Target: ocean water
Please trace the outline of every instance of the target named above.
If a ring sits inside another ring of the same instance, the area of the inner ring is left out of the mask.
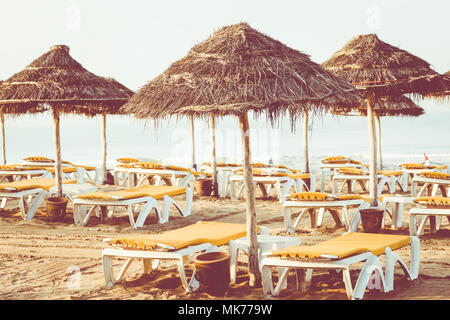
[[[414,118],[400,117],[381,118],[383,162],[385,169],[393,168],[400,162],[423,162],[425,152],[432,162],[450,164],[450,103],[425,102],[421,105],[426,111],[423,116]],[[109,116],[107,120],[108,166],[113,167],[118,157],[131,157],[189,166],[191,157],[191,145],[189,124],[187,119],[162,121],[156,129],[153,121],[138,120],[130,117]],[[309,130],[309,143],[311,171],[317,172],[321,159],[330,156],[344,155],[360,161],[368,162],[369,147],[368,140],[367,118],[361,117],[327,116],[320,118],[311,118]],[[252,161],[268,162],[270,158],[273,162],[296,168],[303,168],[303,150],[302,125],[300,121],[296,124],[296,131],[292,132],[289,119],[281,119],[274,128],[263,118],[254,120],[250,115]],[[6,146],[8,163],[17,163],[27,156],[37,155],[54,158],[53,122],[51,116],[43,114],[14,118],[6,117]],[[81,116],[62,116],[61,123],[62,159],[81,164],[99,165],[101,154],[100,117],[88,118]],[[238,120],[232,116],[216,120],[216,152],[219,161],[242,162],[242,148]],[[210,160],[210,130],[206,121],[195,120],[196,159],[198,163]]]

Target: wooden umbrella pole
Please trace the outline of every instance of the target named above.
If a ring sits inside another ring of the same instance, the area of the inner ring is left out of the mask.
[[[248,247],[249,263],[248,267],[249,271],[249,285],[253,287],[261,283],[261,276],[259,268],[258,259],[257,227],[256,214],[256,206],[254,185],[252,172],[250,148],[249,125],[247,113],[244,113],[239,116],[240,127],[244,156],[243,169],[244,185],[246,205],[246,221],[247,229]]]
[[[376,127],[377,135],[376,140],[377,138],[377,146],[378,166],[378,170],[382,170],[383,166],[382,165],[382,161],[381,142],[381,121],[380,116],[377,115],[375,118],[376,122]]]
[[[367,112],[368,120],[369,142],[370,147],[369,180],[369,189],[370,203],[371,207],[378,207],[377,180],[377,163],[376,140],[375,124],[374,118],[375,94],[370,93],[367,98]]]
[[[193,116],[190,116],[190,121],[191,139],[191,153],[192,159],[191,164],[193,169],[197,170],[197,166],[195,160],[195,143],[194,124],[194,120]]]
[[[306,109],[303,114],[303,140],[304,152],[305,164],[304,171],[305,173],[309,173],[309,149],[308,132],[309,116],[308,109]]]
[[[103,113],[102,115],[101,132],[102,152],[101,166],[102,184],[105,184],[107,180],[107,172],[106,168],[107,156],[107,149],[106,128],[106,113]]]
[[[62,162],[61,153],[60,130],[60,121],[59,112],[57,109],[53,108],[54,131],[55,151],[56,155],[55,160],[55,173],[54,173],[56,181],[55,180],[56,189],[57,187],[57,192],[56,196],[58,197],[62,197]]]
[[[1,126],[2,144],[2,157],[3,165],[6,165],[7,160],[6,159],[6,153],[5,136],[5,120],[4,113],[1,113]]]
[[[214,115],[211,115],[210,120],[211,143],[211,159],[212,175],[213,195],[214,197],[218,197],[218,188],[217,177],[216,156],[216,149],[215,128],[215,119]]]

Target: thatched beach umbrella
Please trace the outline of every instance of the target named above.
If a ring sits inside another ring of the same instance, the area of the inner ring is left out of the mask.
[[[4,82],[0,88],[0,108],[6,111],[14,113],[35,112],[43,108],[49,108],[53,112],[55,147],[55,172],[57,191],[57,196],[62,196],[60,133],[60,113],[83,114],[87,116],[94,116],[98,114],[116,113],[119,109],[129,98],[129,92],[117,83],[95,75],[84,68],[69,55],[69,47],[62,45],[57,45],[50,48],[50,50],[34,61],[22,71],[12,76]]]
[[[383,97],[378,99],[377,100],[374,107],[374,111],[376,123],[377,158],[378,170],[382,170],[383,166],[382,167],[381,134],[381,118],[384,117],[400,116],[407,117],[416,117],[424,114],[424,109],[417,105],[410,99],[404,96]],[[333,114],[345,116],[367,116],[367,109],[366,105],[362,104],[360,109],[348,112],[337,110],[332,112]]]
[[[308,56],[281,43],[253,29],[247,23],[239,23],[221,29],[202,42],[194,46],[185,57],[172,64],[167,70],[140,89],[122,108],[127,113],[133,113],[138,118],[161,119],[185,115],[209,119],[212,115],[216,117],[233,115],[239,118],[244,158],[243,162],[246,206],[247,234],[249,241],[249,263],[250,285],[254,286],[260,279],[257,255],[255,197],[251,163],[248,112],[252,111],[257,115],[265,114],[272,124],[283,115],[288,114],[293,124],[299,115],[308,107],[310,112],[317,113],[326,112],[329,108],[353,106],[359,102],[354,88],[346,82],[339,80],[327,72],[317,64],[311,61]]]
[[[448,84],[443,77],[430,68],[430,64],[416,56],[382,41],[374,34],[356,36],[348,42],[342,49],[338,51],[329,59],[322,64],[323,67],[339,78],[352,84],[359,89],[363,90],[367,101],[367,111],[369,127],[370,145],[370,174],[369,181],[370,203],[372,207],[377,207],[378,203],[377,196],[376,176],[377,166],[376,143],[374,107],[378,98],[388,96],[396,96],[407,94],[424,97],[430,96],[435,97],[441,96],[448,89]]]

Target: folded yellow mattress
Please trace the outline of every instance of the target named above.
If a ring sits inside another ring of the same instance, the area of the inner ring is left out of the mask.
[[[422,172],[418,175],[425,177],[426,178],[433,179],[437,179],[450,180],[450,174],[438,172],[430,171],[428,172]]]
[[[433,208],[449,208],[450,206],[450,199],[449,197],[431,196],[428,196],[424,197],[419,197],[413,200],[413,202],[417,203],[426,207]]]
[[[401,171],[395,170],[397,171],[391,170],[380,170],[382,171],[378,171],[378,175],[379,174],[387,176],[401,176],[403,173],[403,171]]]
[[[41,188],[48,191],[48,190],[55,185],[55,178],[36,178],[30,179],[17,181],[6,183],[0,183],[0,190],[5,191],[19,191],[37,188]],[[68,179],[63,179],[62,182],[64,184],[76,183],[76,180]]]
[[[122,200],[131,199],[149,196],[157,200],[162,199],[164,195],[173,196],[184,194],[187,189],[183,187],[167,186],[157,186],[151,185],[149,186],[143,186],[119,190],[111,191],[98,191],[90,193],[77,195],[77,198],[81,199],[102,200]]]
[[[385,252],[386,247],[390,247],[393,251],[410,243],[410,237],[406,235],[398,235],[362,233],[353,232],[345,234],[333,239],[325,241],[315,245],[307,246],[294,246],[271,252],[273,256],[296,258],[313,259],[318,258],[322,255],[334,256],[340,259],[349,256],[366,252],[371,252],[375,255],[379,255]]]
[[[210,243],[214,245],[219,246],[226,244],[231,240],[246,236],[246,224],[238,224],[207,221],[202,221],[182,228],[169,231],[159,234],[151,234],[132,237],[127,237],[113,238],[104,242],[121,246],[130,249],[153,249],[157,247],[157,244],[161,244],[179,249],[189,246],[205,243]]]

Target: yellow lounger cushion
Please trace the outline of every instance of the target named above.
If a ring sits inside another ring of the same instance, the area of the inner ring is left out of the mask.
[[[205,243],[210,243],[216,246],[220,246],[228,243],[229,241],[246,236],[246,224],[241,224],[227,223],[208,221],[209,222],[203,221],[178,229],[165,232],[161,234],[152,234],[133,237],[112,238],[106,243],[123,246],[128,249],[154,249],[159,244],[161,244],[179,249],[189,246]]]
[[[168,165],[165,167],[169,170],[180,171],[189,171],[187,172],[191,171],[191,169],[183,167],[172,165]]]
[[[378,201],[382,202],[384,198],[387,197],[393,197],[396,195],[394,194],[383,194],[378,196]],[[370,196],[368,195],[360,195],[361,199],[362,199],[367,202],[370,202]]]
[[[48,190],[55,185],[55,178],[36,178],[30,179],[17,181],[6,183],[0,183],[0,190],[5,191],[19,191],[37,188],[41,188],[48,191]],[[62,183],[67,184],[76,183],[76,180],[68,179],[63,179]]]
[[[351,160],[343,156],[335,156],[333,157],[328,157],[322,160],[322,163],[337,164],[342,164],[347,163]]]
[[[420,163],[404,163],[399,165],[401,166],[400,167],[407,169],[424,169],[425,167],[425,165]]]
[[[98,191],[90,193],[78,195],[77,198],[82,199],[105,200],[122,200],[131,199],[149,196],[157,200],[162,199],[165,195],[170,196],[174,196],[183,194],[186,192],[186,188],[182,187],[166,186],[156,186],[153,185],[149,186],[143,186],[132,188],[113,191]]]
[[[4,171],[11,170],[17,171],[19,170],[23,170],[25,169],[23,165],[17,164],[11,164],[9,165],[0,165],[0,170]]]
[[[75,167],[62,167],[61,169],[63,173],[73,173],[77,171],[77,168]],[[45,170],[51,173],[53,173],[55,172],[55,168],[53,167],[44,167]]]
[[[273,256],[278,256],[294,258],[307,258],[311,259],[318,258],[323,255],[335,256],[340,259],[349,256],[366,252],[371,252],[375,255],[382,255],[385,251],[386,247],[390,247],[393,251],[410,243],[410,237],[405,235],[374,234],[366,233],[347,233],[336,238],[322,242],[318,244],[309,246],[294,246],[272,252]]]
[[[378,171],[378,175],[379,174],[387,176],[401,176],[403,173],[403,171],[386,170],[382,170],[384,171]]]
[[[450,198],[448,197],[440,197],[436,196],[434,197],[420,197],[413,200],[414,202],[427,207],[440,207],[445,208],[450,207]]]
[[[312,201],[320,201],[327,200],[329,195],[330,194],[318,192],[301,192],[299,193],[295,193],[290,195],[291,199],[293,200]]]
[[[240,165],[233,163],[217,162],[216,163],[216,167],[237,167]],[[211,166],[211,163],[209,162],[204,162],[203,165],[207,166]]]
[[[139,162],[139,160],[135,158],[118,158],[116,161],[120,163],[125,163],[123,164],[132,163]]]
[[[423,172],[418,175],[431,179],[439,179],[450,180],[450,174],[437,172],[429,171],[431,172]]]
[[[133,164],[135,166],[133,167],[143,168],[156,169],[165,167],[161,164],[156,162],[137,162]]]
[[[46,157],[36,156],[32,156],[30,157],[24,158],[25,161],[36,162],[53,162],[55,161]]]
[[[444,165],[431,165],[430,167],[435,169],[444,170],[442,169],[447,169],[447,165],[443,164]]]
[[[366,175],[369,173],[366,171],[361,169],[355,168],[340,168],[336,169],[337,172],[342,174],[353,175]]]

